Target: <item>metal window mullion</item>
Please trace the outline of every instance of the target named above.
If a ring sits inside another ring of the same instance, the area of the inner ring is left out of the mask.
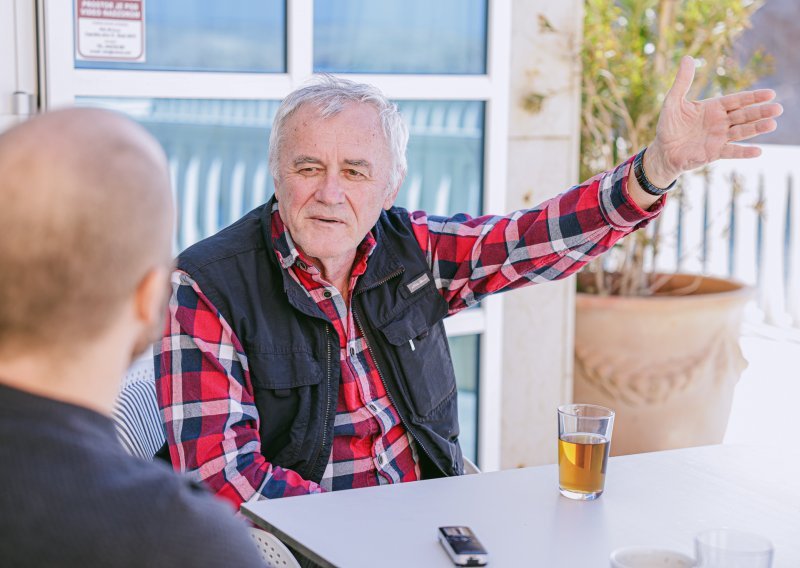
[[[291,89],[291,83],[288,75],[284,74],[192,72],[177,71],[100,70],[95,69],[75,69],[72,73],[72,92],[76,96],[132,97],[153,98],[189,98],[212,99],[282,99]]]
[[[65,105],[73,104],[75,99],[73,34],[74,22],[73,2],[61,0],[39,0],[40,16],[40,41],[39,64],[43,72],[44,81],[40,88],[42,92],[42,110]]]
[[[506,208],[508,129],[510,74],[511,24],[511,0],[494,0],[489,3],[487,35],[487,69],[490,86],[485,117],[484,144],[484,213],[503,213]],[[478,426],[478,456],[480,467],[485,471],[500,470],[501,446],[503,316],[503,300],[500,295],[484,300],[485,328],[480,347],[479,415]]]
[[[15,73],[16,91],[35,98],[38,92],[36,59],[37,55],[36,36],[36,12],[34,4],[27,0],[14,0],[14,18],[13,22],[16,54],[15,60],[16,66]],[[30,108],[31,112],[35,112],[35,108]]]
[[[313,8],[313,0],[287,0],[287,28],[286,32],[287,73],[291,82],[291,89],[297,88],[313,74],[313,37],[314,33]]]
[[[461,100],[470,101],[477,100],[486,101],[492,98],[494,89],[491,79],[484,75],[424,75],[402,74],[339,74],[341,76],[354,81],[373,84],[380,89],[391,99],[424,100]]]
[[[484,332],[486,327],[486,318],[485,309],[483,307],[476,309],[465,310],[454,316],[444,319],[445,329],[448,337],[455,337],[467,335],[480,334]]]

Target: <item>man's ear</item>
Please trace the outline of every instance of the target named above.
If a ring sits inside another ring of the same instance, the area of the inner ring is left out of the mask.
[[[139,356],[154,342],[158,340],[163,332],[164,321],[167,314],[167,307],[171,291],[169,280],[170,269],[159,267],[150,270],[142,279],[136,289],[134,300],[134,316],[140,328],[132,346],[131,362]]]
[[[399,175],[395,185],[388,190],[386,197],[383,204],[383,209],[388,210],[393,206],[398,194],[401,187],[405,178],[406,172],[403,172]]]
[[[135,317],[147,328],[158,327],[163,319],[167,301],[170,293],[169,280],[169,270],[165,267],[155,267],[148,271],[138,284],[135,297]]]

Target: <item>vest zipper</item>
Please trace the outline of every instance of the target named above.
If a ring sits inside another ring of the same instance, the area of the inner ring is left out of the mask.
[[[393,406],[397,409],[397,406],[388,387],[378,364],[378,360],[375,355],[372,349],[366,333],[361,323],[354,305],[352,307],[354,318],[359,329],[364,337],[369,352],[375,364],[379,376],[386,392]],[[428,457],[432,464],[441,470],[426,447],[422,443],[403,417],[399,410],[397,411],[403,425],[424,452]],[[376,287],[399,273],[398,273],[362,291]],[[446,476],[446,472],[442,471]]]
[[[330,330],[328,325],[326,325],[327,361],[327,373],[328,395],[326,398],[326,407],[323,424],[323,429],[322,444],[314,460],[315,463],[324,447],[326,439],[328,414],[330,410],[331,392],[330,377],[331,379],[331,361]],[[357,316],[354,305],[351,297],[351,308],[355,317],[356,323],[364,336],[366,344],[376,366],[376,368],[389,398],[396,409],[396,405],[391,395],[378,365],[377,360],[371,348],[365,332]],[[401,268],[366,288],[354,292],[353,296],[357,295],[363,292],[377,287],[402,273],[405,269]],[[428,456],[432,463],[436,464],[428,451],[409,427],[398,411],[401,421],[411,435]]]
[[[330,334],[330,327],[326,323],[325,327],[327,351],[327,372],[326,383],[328,386],[328,395],[326,398],[326,405],[323,423],[322,443],[320,449],[312,463],[316,463],[320,453],[324,448],[326,441],[328,414],[329,416],[331,397],[331,357]]]

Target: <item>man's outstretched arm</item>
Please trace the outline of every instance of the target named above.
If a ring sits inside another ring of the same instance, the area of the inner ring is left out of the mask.
[[[631,232],[644,226],[663,209],[664,197],[645,211],[629,196],[629,183],[633,157],[624,163],[530,209],[516,211],[507,215],[472,218],[466,215],[446,217],[430,216],[423,212],[410,213],[411,222],[418,243],[427,256],[438,289],[448,303],[450,315],[473,305],[488,295],[515,289],[532,284],[561,279],[573,274],[591,260],[610,249],[616,242]]]
[[[689,101],[687,97],[694,75],[694,60],[690,57],[684,57],[673,85],[666,97],[659,117],[655,139],[643,153],[641,174],[652,186],[649,193],[639,182],[633,157],[613,170],[603,173],[532,209],[514,212],[505,216],[487,216],[476,219],[463,215],[448,217],[431,217],[422,212],[411,213],[411,218],[418,242],[427,255],[439,289],[450,305],[451,313],[472,305],[487,295],[538,282],[563,278],[577,271],[590,260],[606,251],[625,235],[643,226],[663,208],[663,197],[651,193],[668,187],[683,173],[720,159],[758,157],[760,148],[734,144],[775,129],[783,107],[771,102],[776,93],[768,89],[742,92],[699,101]]]

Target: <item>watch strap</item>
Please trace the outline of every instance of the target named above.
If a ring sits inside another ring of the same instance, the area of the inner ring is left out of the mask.
[[[648,147],[644,147],[635,157],[633,163],[634,175],[637,181],[644,191],[653,196],[662,196],[670,190],[674,188],[677,180],[672,182],[667,188],[661,188],[654,185],[647,177],[644,170],[643,161],[643,156]]]

